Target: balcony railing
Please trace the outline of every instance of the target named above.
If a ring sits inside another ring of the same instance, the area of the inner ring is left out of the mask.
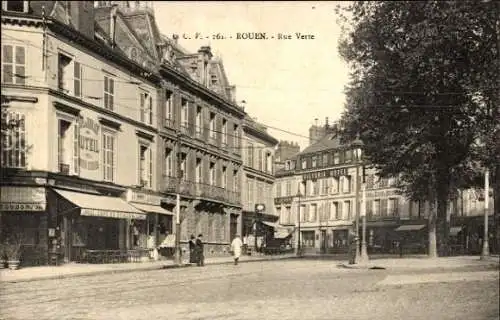
[[[180,183],[180,194],[199,197],[221,201],[230,203],[235,204],[240,204],[240,193],[235,191],[231,191],[227,189],[220,187],[208,184],[202,183],[198,183],[190,181],[182,180]],[[176,192],[177,181],[177,177],[164,176],[164,191],[172,193]]]
[[[68,175],[70,171],[70,167],[69,164],[59,163],[59,172],[63,174]]]

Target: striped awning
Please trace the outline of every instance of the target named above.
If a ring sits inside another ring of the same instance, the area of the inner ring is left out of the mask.
[[[164,215],[173,215],[173,212],[165,209],[160,206],[147,204],[137,203],[129,203],[134,207],[147,213],[156,213]]]
[[[115,197],[83,193],[79,192],[53,189],[54,191],[74,205],[80,208],[81,212],[80,211],[81,216],[90,216],[110,218],[121,219],[125,219],[146,220],[146,214],[138,209],[132,206],[122,199]]]
[[[402,225],[395,229],[395,231],[417,231],[421,230],[426,226],[424,225]]]

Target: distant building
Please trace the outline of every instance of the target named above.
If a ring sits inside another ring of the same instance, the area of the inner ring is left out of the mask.
[[[262,230],[269,230],[261,224],[270,227],[279,219],[275,214],[273,202],[274,172],[275,147],[279,142],[267,132],[267,128],[247,116],[243,122],[243,130],[244,134],[242,139],[243,157],[244,164],[243,168],[242,191],[243,198],[242,199],[243,205],[241,225],[241,233],[242,237],[248,237],[252,238],[255,234],[255,228],[257,228],[257,236],[263,239]],[[258,217],[256,226],[255,204],[265,204],[265,210]],[[248,244],[254,246],[255,242]]]
[[[356,220],[361,213],[361,190],[363,167],[357,152],[358,147],[350,143],[344,145],[340,140],[338,126],[334,124],[318,131],[325,132],[323,137],[286,162],[284,167],[276,171],[275,194],[274,204],[282,226],[300,228],[301,247],[307,252],[328,253],[347,252],[347,237],[349,230],[355,231]],[[426,253],[428,234],[427,224],[431,207],[428,202],[410,201],[403,196],[398,188],[398,181],[394,178],[379,178],[369,164],[365,162],[366,200],[365,204],[367,235],[367,242],[369,253],[380,252],[398,253],[401,244],[406,252]],[[459,193],[448,205],[448,215],[450,219],[450,241],[453,252],[479,253],[481,249],[484,207],[484,197],[481,190],[468,189]],[[493,197],[491,191],[488,200],[490,204],[490,220],[492,220]],[[298,232],[293,236],[297,246]],[[361,235],[361,222],[358,228]]]

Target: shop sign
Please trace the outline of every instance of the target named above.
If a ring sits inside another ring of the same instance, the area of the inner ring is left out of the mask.
[[[348,175],[348,171],[347,168],[339,168],[337,169],[333,169],[314,172],[304,174],[303,176],[303,180],[315,180],[323,178],[336,177],[344,176]]]
[[[99,137],[100,125],[94,120],[90,118],[81,118],[79,121],[79,135],[80,157],[80,168],[91,171],[98,170],[99,166]]]
[[[45,203],[0,203],[0,211],[44,211],[45,209]]]
[[[157,206],[161,206],[161,201],[162,197],[160,196],[149,194],[134,191],[129,189],[127,193],[127,200],[128,202],[132,202],[148,204]]]
[[[286,196],[288,197],[283,197],[275,198],[274,201],[275,204],[291,204],[293,201],[293,197],[291,196]]]
[[[391,190],[392,191],[383,191],[367,192],[366,195],[367,197],[372,198],[383,198],[392,196],[397,195],[395,191]]]

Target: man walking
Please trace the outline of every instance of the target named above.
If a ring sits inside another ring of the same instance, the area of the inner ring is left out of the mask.
[[[197,255],[196,253],[197,261],[197,266],[204,266],[204,247],[202,239],[202,234],[199,234],[197,239],[196,240],[196,249]]]
[[[231,250],[233,254],[234,258],[234,265],[237,265],[238,263],[239,258],[241,254],[241,249],[243,245],[239,235],[236,235],[231,244]]]

